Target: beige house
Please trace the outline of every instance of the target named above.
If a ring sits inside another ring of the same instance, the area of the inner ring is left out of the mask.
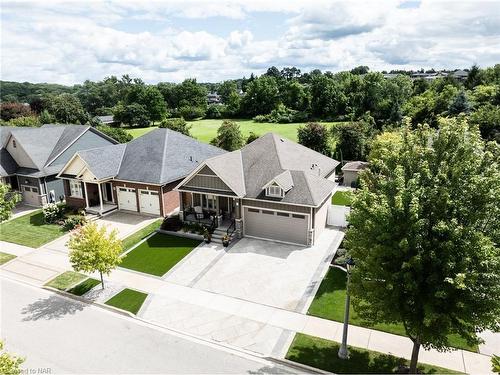
[[[327,213],[335,187],[335,168],[339,162],[273,133],[268,133],[239,150],[213,157],[204,161],[175,188],[180,194],[180,218],[185,221],[209,224],[223,228],[233,227],[237,236],[244,236],[302,245],[312,245],[321,234],[326,225]]]
[[[369,163],[360,161],[353,161],[345,164],[341,169],[343,173],[343,185],[351,187],[357,187],[357,183],[360,172],[368,167]]]

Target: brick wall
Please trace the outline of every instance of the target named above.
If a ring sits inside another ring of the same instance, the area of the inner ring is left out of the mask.
[[[182,181],[180,180],[171,183],[163,186],[163,190],[162,199],[163,203],[162,212],[162,216],[165,216],[177,208],[180,204],[180,199],[179,192],[172,190]]]

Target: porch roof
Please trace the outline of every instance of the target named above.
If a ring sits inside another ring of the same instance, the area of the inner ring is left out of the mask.
[[[180,191],[191,192],[208,194],[217,195],[227,196],[231,196],[238,197],[235,193],[227,191],[218,191],[209,189],[193,187],[183,186],[177,189]]]

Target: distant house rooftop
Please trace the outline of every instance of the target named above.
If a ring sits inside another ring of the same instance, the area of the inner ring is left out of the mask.
[[[358,161],[353,161],[345,164],[341,169],[344,171],[359,171],[363,170],[367,168],[369,164],[368,162]]]
[[[115,122],[114,120],[114,116],[112,115],[106,115],[104,116],[97,116],[98,119],[104,124],[111,124]]]

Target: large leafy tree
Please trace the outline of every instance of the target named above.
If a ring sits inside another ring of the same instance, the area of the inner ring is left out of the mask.
[[[330,137],[330,133],[328,129],[323,125],[315,122],[311,122],[303,126],[299,127],[297,133],[299,143],[304,146],[314,150],[330,157],[331,152]]]
[[[15,206],[21,199],[20,195],[17,193],[12,191],[10,186],[4,183],[0,183],[0,222],[4,221],[10,218],[12,211]]]
[[[87,122],[89,118],[87,113],[86,113],[79,100],[76,96],[72,94],[65,93],[55,96],[50,95],[44,98],[45,102],[46,108],[51,115],[53,115],[58,123],[69,124],[83,124]]]
[[[277,107],[279,100],[279,91],[276,79],[274,76],[267,75],[263,75],[247,84],[245,96],[243,97],[242,106],[245,113],[252,116],[262,114],[267,114]]]
[[[469,344],[478,343],[477,332],[487,329],[498,330],[500,325],[500,252],[498,245],[500,238],[500,148],[495,142],[485,144],[476,128],[471,127],[463,120],[442,120],[438,131],[425,126],[403,132],[400,147],[371,160],[371,168],[361,174],[362,188],[356,195],[349,220],[350,226],[347,235],[347,247],[356,264],[351,278],[353,302],[359,316],[369,322],[402,323],[413,344],[410,371],[415,372],[420,346],[446,350],[449,346],[448,335],[454,333],[468,340]]]
[[[94,222],[90,222],[82,227],[72,234],[68,243],[69,250],[69,259],[75,271],[81,271],[89,273],[98,271],[100,274],[102,288],[104,288],[103,274],[108,274],[121,263],[120,255],[122,251],[122,243],[117,237],[117,232],[115,229],[108,234],[104,226],[99,226]]]
[[[242,147],[244,143],[243,135],[238,124],[234,122],[225,120],[222,124],[217,131],[217,135],[213,140],[212,138],[211,144],[221,148],[228,151],[233,151],[238,149]]]
[[[332,127],[332,135],[336,142],[335,144],[337,157],[339,157],[343,160],[365,160],[367,155],[369,143],[373,132],[373,126],[369,121],[360,120],[360,121],[341,124]]]

